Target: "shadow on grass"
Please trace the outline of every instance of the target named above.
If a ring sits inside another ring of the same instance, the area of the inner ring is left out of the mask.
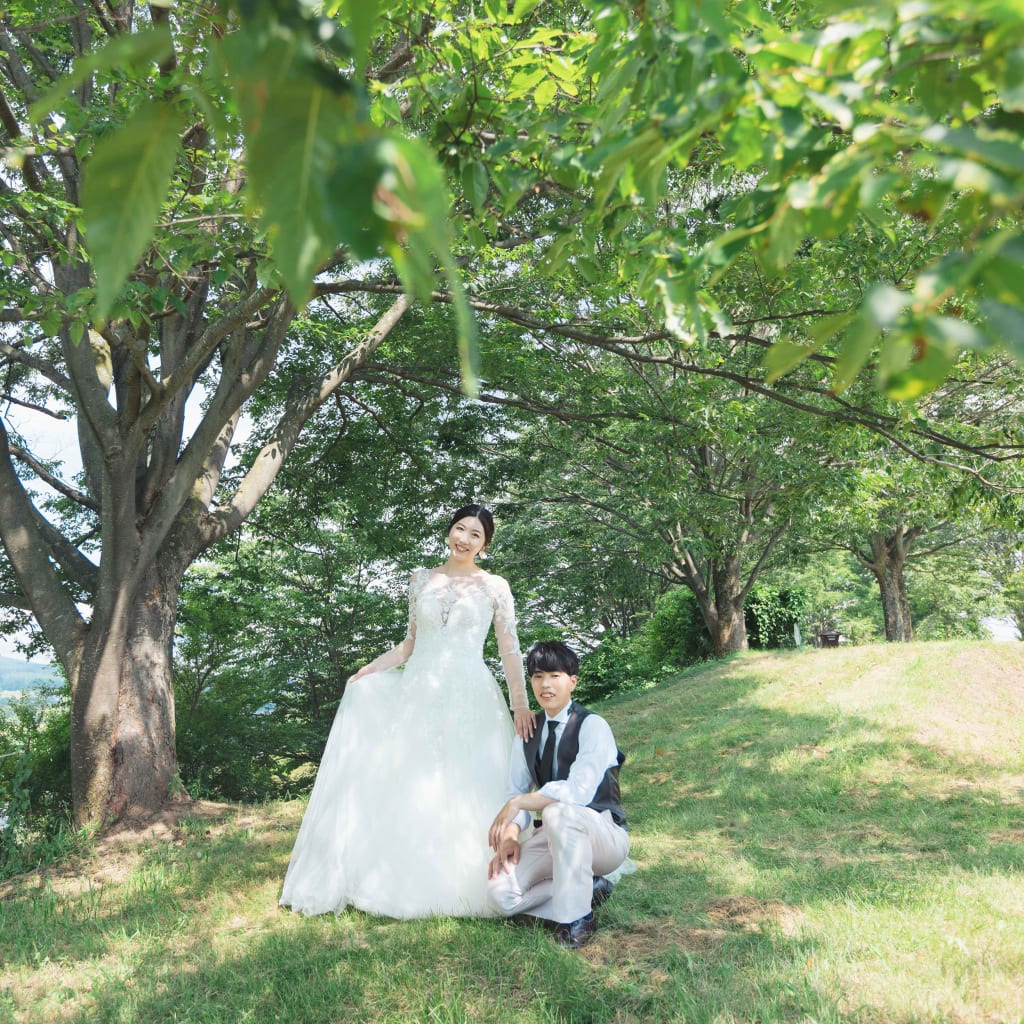
[[[796,714],[744,702],[744,697],[764,680],[740,674],[718,682],[711,693],[689,688],[685,680],[621,706],[624,725],[615,732],[629,756],[621,778],[645,883],[635,896],[638,914],[657,913],[663,889],[677,891],[682,867],[692,872],[693,914],[707,901],[737,894],[699,867],[722,854],[759,872],[760,886],[771,886],[770,896],[795,904],[849,898],[865,901],[912,901],[928,886],[931,875],[946,875],[952,867],[980,875],[1024,870],[1020,827],[1023,792],[1006,783],[1015,765],[995,765],[949,755],[919,742],[898,722],[884,723],[844,713]]]
[[[557,948],[547,929],[503,922],[442,919],[399,923],[355,912],[309,919],[280,910],[239,911],[237,926],[211,903],[276,896],[294,836],[293,828],[249,832],[229,827],[224,833],[151,847],[116,908],[85,893],[62,899],[51,893],[51,911],[21,919],[22,941],[5,932],[3,942],[19,952],[12,969],[48,962],[62,965],[52,984],[67,987],[61,1019],[72,1022],[175,1020],[192,1024],[225,1024],[238,1021],[338,1022],[477,1022],[481,1021],[590,1022],[710,1020],[710,1007],[725,1008],[732,997],[774,1001],[778,1013],[828,1020],[829,996],[809,986],[795,997],[791,985],[769,997],[761,992],[760,964],[798,963],[813,955],[812,945],[776,929],[734,931],[727,923],[702,931],[655,913],[636,923],[640,887],[626,881],[601,913],[603,925],[596,941],[580,954]],[[48,1019],[26,999],[20,1006],[23,1022]],[[700,873],[681,865],[679,869],[701,884]]]
[[[125,895],[40,896],[4,918],[0,948],[11,967],[50,960],[89,980],[85,999],[70,998],[63,1020],[82,1022],[172,1019],[197,1024],[243,1021],[332,1022],[576,1022],[869,1020],[839,1008],[837,994],[816,983],[811,966],[822,951],[800,925],[809,905],[845,900],[907,908],[954,868],[979,875],[1018,872],[1024,867],[1023,844],[999,839],[1020,826],[1021,800],[1002,780],[1008,769],[954,758],[918,742],[898,722],[882,723],[824,708],[820,714],[788,713],[744,700],[764,680],[738,672],[702,690],[699,677],[610,703],[606,712],[629,759],[622,775],[640,874],[624,879],[602,911],[597,941],[578,954],[558,949],[545,930],[494,922],[443,919],[397,923],[353,912],[309,920],[284,912],[240,913],[239,934],[206,904],[233,898],[276,900],[296,830],[292,825],[252,833],[239,828],[151,849]],[[126,951],[114,968],[98,964],[119,941]]]
[[[813,954],[813,945],[777,935],[723,936],[716,949],[729,954],[719,965],[680,946],[663,948],[658,969],[653,970],[644,959],[623,962],[617,930],[609,927],[582,955],[555,947],[547,930],[518,927],[495,921],[384,922],[354,912],[341,917],[280,923],[226,955],[200,941],[187,953],[170,959],[165,948],[151,948],[137,957],[127,978],[109,977],[93,982],[87,1005],[62,1018],[75,1024],[172,1019],[182,1024],[225,1024],[237,1021],[283,1021],[299,1024],[357,1021],[367,1024],[474,1024],[491,1021],[609,1024],[626,1021],[712,1020],[711,1009],[728,1010],[729,999],[715,993],[745,988],[748,1002],[763,985],[757,965],[802,961]],[[792,988],[756,995],[772,1012],[767,1019],[830,1019],[831,996],[808,985],[802,992]],[[727,987],[721,976],[745,964],[744,979],[733,975]]]
[[[101,870],[95,880],[86,877],[78,881],[77,890],[64,894],[60,877],[55,879],[53,888],[45,874],[39,884],[13,891],[8,899],[0,903],[0,961],[10,965],[35,963],[48,960],[87,960],[102,956],[116,940],[165,928],[170,921],[184,925],[192,905],[222,894],[226,886],[238,893],[265,882],[268,876],[283,874],[295,832],[278,828],[257,838],[230,824],[221,836],[184,838],[174,842],[158,842],[143,848],[141,861],[123,881],[109,881],[102,875],[102,860],[96,866]]]

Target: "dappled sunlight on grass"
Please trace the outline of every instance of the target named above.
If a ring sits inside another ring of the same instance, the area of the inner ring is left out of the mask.
[[[867,1019],[1019,1020],[1024,1009],[1013,978],[1023,976],[1021,955],[1005,949],[1024,950],[1022,802],[1024,662],[1018,650],[952,643],[917,649],[884,648],[744,655],[720,667],[692,671],[660,689],[657,716],[635,719],[627,702],[617,734],[628,753],[638,861],[658,894],[686,893],[680,912],[699,930],[701,910],[708,920],[717,901],[755,899],[793,909],[790,925],[824,951],[811,961],[818,991],[845,992],[835,1012]],[[998,921],[1002,940],[973,948],[959,933],[985,934]],[[731,933],[736,922],[719,919],[714,934]],[[994,902],[984,894],[1008,890],[1014,896]],[[973,673],[964,677],[964,658],[969,658]],[[965,879],[978,888],[969,896]]]
[[[259,808],[208,807],[150,836],[111,841],[73,867],[25,876],[0,888],[0,1020],[26,1024],[173,1020],[190,1024],[377,1022],[567,1024],[786,1022],[1016,1024],[1024,1015],[1018,980],[1024,973],[1024,802],[1020,724],[1002,722],[993,705],[962,684],[964,656],[1010,710],[1023,684],[1015,680],[1016,650],[964,644],[747,655],[685,673],[676,681],[601,705],[628,757],[622,778],[638,873],[624,877],[600,912],[596,941],[577,954],[558,948],[542,925],[451,919],[399,922],[354,912],[309,919],[278,908],[277,897],[304,805],[302,800]],[[956,721],[962,739],[951,740],[936,723]]]

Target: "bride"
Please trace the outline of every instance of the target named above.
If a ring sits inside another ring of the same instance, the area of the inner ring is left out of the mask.
[[[476,560],[491,541],[494,530],[492,513],[475,503],[457,510],[451,519],[447,536],[449,556],[441,567],[415,570],[409,585],[409,626],[403,643],[356,671],[345,688],[289,863],[279,903],[308,915],[340,911],[349,905],[368,912],[404,919],[432,915],[487,916],[488,828],[495,808],[504,800],[513,727],[499,689],[481,654],[493,619],[517,734],[528,740],[535,725],[527,701],[512,595],[506,581],[477,567]]]

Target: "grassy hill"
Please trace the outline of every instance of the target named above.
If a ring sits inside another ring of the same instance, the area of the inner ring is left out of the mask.
[[[30,662],[20,659],[0,656],[0,701],[17,693],[35,688],[41,685],[57,682],[59,678],[59,672],[53,666]]]
[[[59,677],[58,670],[52,666],[9,657],[0,656],[0,690],[5,691],[27,689],[40,684],[56,681]]]
[[[601,912],[599,937],[579,954],[558,949],[543,929],[489,921],[443,919],[400,923],[353,912],[306,920],[275,905],[303,802],[261,807],[194,806],[145,830],[98,839],[74,864],[0,885],[0,1022],[97,1022],[171,1020],[193,1024],[361,1022],[501,1022],[623,1024],[627,1022],[795,1022],[1017,1024],[1024,1015],[1024,644],[945,643],[743,655],[603,706],[629,759],[622,773],[638,872],[623,879]]]

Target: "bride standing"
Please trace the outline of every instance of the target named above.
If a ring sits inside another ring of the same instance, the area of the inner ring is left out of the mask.
[[[451,517],[447,538],[449,555],[442,567],[415,570],[409,586],[409,626],[403,643],[364,666],[350,678],[336,715],[286,875],[280,903],[307,914],[338,912],[350,905],[372,913],[404,919],[432,915],[489,916],[487,901],[488,827],[493,810],[504,798],[513,727],[499,689],[481,654],[493,619],[516,730],[525,740],[533,733],[534,719],[528,708],[512,595],[506,581],[477,567],[476,560],[494,536],[493,515],[484,507],[471,503]]]

